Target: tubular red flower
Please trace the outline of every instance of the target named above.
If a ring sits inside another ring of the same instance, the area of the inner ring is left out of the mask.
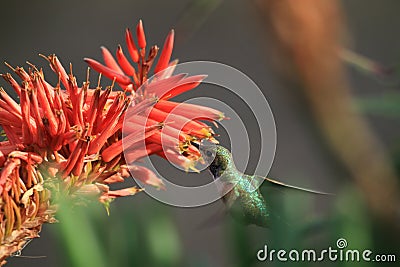
[[[12,112],[20,115],[21,113],[21,109],[19,105],[9,96],[8,95],[2,87],[0,87],[0,98],[5,101],[10,108]]]
[[[45,128],[43,122],[41,114],[39,107],[39,104],[37,98],[37,94],[35,88],[32,91],[31,97],[32,103],[33,114],[34,120],[35,120],[38,127],[37,130],[37,136],[34,136],[34,142],[37,143],[38,143],[39,147],[43,147],[44,145],[45,133],[43,132]]]
[[[13,88],[19,97],[21,94],[21,90],[22,90],[18,83],[15,80],[11,75],[12,74],[6,73],[8,74],[1,74],[1,75],[5,81],[7,81]]]
[[[63,84],[67,91],[67,93],[71,95],[72,92],[71,91],[69,87],[69,83],[68,81],[70,80],[68,75],[65,70],[58,58],[53,54],[46,57],[42,55],[41,56],[47,60],[48,60],[52,69],[58,76],[62,84]]]
[[[51,107],[50,102],[45,92],[43,85],[40,81],[40,76],[36,73],[33,83],[34,86],[33,91],[37,90],[37,94],[36,96],[43,112],[43,116],[44,116],[43,120],[46,121],[46,126],[48,126],[49,131],[51,135],[51,136],[55,136],[57,133],[58,128],[58,124],[54,114],[53,112],[53,108]]]
[[[199,81],[189,82],[186,83],[175,87],[170,90],[169,91],[164,93],[160,98],[165,100],[170,99],[174,97],[192,89],[196,87],[201,83],[202,77],[197,77],[195,76],[192,78],[196,79],[200,79]]]
[[[107,77],[113,80],[114,79],[115,79],[117,83],[121,84],[122,86],[126,86],[130,84],[131,82],[131,80],[126,76],[117,72],[112,69],[105,66],[94,60],[88,58],[84,58],[85,62],[95,70],[103,74]]]
[[[129,29],[126,29],[125,38],[128,48],[129,53],[133,61],[137,63],[139,60],[139,53],[134,42],[132,34]]]
[[[203,136],[203,138],[211,137],[212,133],[210,127],[199,122],[188,118],[183,116],[177,115],[173,113],[168,113],[160,110],[156,108],[152,108],[149,114],[149,118],[150,118],[157,121],[162,121],[168,124],[177,129],[179,129],[185,132],[190,132],[192,133],[197,132],[201,132],[210,130],[208,134],[206,134],[210,136]]]
[[[160,132],[156,132],[150,136],[145,140],[151,143],[162,144],[163,147],[166,148],[173,149],[177,151],[179,151],[179,139],[175,137],[170,136],[165,134],[163,135],[162,136]]]
[[[146,39],[143,27],[142,19],[141,21],[140,19],[136,29],[137,36],[138,42],[140,48],[143,49],[146,47]]]
[[[9,152],[9,157],[14,158],[18,158],[27,162],[31,164],[41,164],[43,160],[43,158],[39,155],[35,153],[30,152],[18,151],[14,151],[10,153]]]
[[[108,196],[112,198],[124,196],[130,196],[135,194],[143,190],[136,187],[129,187],[131,188],[126,188],[118,190],[109,191],[107,194]]]
[[[155,95],[161,99],[167,100],[182,93],[192,89],[196,87],[200,84],[202,80],[206,78],[206,75],[201,75],[186,77],[186,74],[177,74],[179,75],[172,76],[168,78],[160,80],[157,80],[143,87],[142,91],[150,95]]]
[[[148,137],[152,135],[160,129],[160,127],[158,124],[151,127],[146,127],[145,131],[139,130],[137,130],[128,135],[124,138],[125,148],[129,150],[129,147],[134,145],[139,142],[143,141]],[[120,140],[114,143],[110,146],[103,150],[102,155],[104,162],[108,162],[115,157],[123,152],[122,138]],[[140,129],[139,126],[138,129]]]
[[[107,140],[110,136],[118,122],[119,117],[122,115],[123,109],[122,107],[117,113],[116,111],[112,117],[111,117],[109,122],[101,133],[98,134],[90,144],[89,146],[88,153],[91,154],[97,154],[101,149]]]
[[[17,115],[13,113],[9,113],[8,111],[0,109],[0,124],[4,126],[5,125],[6,125],[14,127],[21,128],[21,123],[22,117]]]
[[[174,164],[178,166],[181,166],[185,171],[189,171],[187,170],[191,169],[195,171],[198,171],[195,167],[196,162],[170,149],[166,149],[168,150],[164,150],[157,152],[157,156],[158,155],[164,158]]]
[[[76,162],[73,167],[72,172],[72,174],[79,177],[83,171],[85,162],[84,161],[86,155],[88,151],[88,141],[84,141],[80,152],[78,155]]]
[[[145,145],[145,149],[143,145],[144,144],[137,143],[136,144],[129,148],[125,150],[125,159],[128,164],[131,164],[136,161],[144,157],[163,151],[163,147],[159,144],[150,143]]]
[[[177,115],[186,116],[192,114],[195,109],[196,111],[196,117],[192,119],[201,120],[218,121],[224,119],[224,114],[217,110],[204,106],[187,103],[180,103],[169,101],[160,100],[154,107],[166,113],[170,113],[172,112]]]
[[[130,64],[128,60],[125,56],[122,50],[122,47],[119,45],[117,49],[117,54],[116,52],[118,62],[120,65],[122,69],[127,75],[132,76],[136,75],[136,72],[134,67]]]
[[[31,144],[33,139],[32,139],[34,132],[33,127],[30,120],[31,116],[30,115],[30,103],[28,93],[28,89],[26,88],[22,90],[21,95],[22,116],[22,136],[25,144]]]
[[[165,124],[162,129],[161,132],[162,135],[166,135],[174,137],[178,139],[180,143],[185,143],[190,141],[193,137],[186,133],[178,129],[172,127],[167,124]]]
[[[13,159],[7,160],[1,172],[0,177],[0,195],[4,190],[8,191],[6,183],[7,183],[7,179],[12,175],[15,170],[15,168],[19,166],[21,163],[20,159],[15,158]]]
[[[160,56],[159,60],[155,68],[154,72],[157,73],[165,69],[168,65],[172,54],[174,42],[174,30],[171,30],[166,39]]]
[[[115,60],[110,52],[106,47],[102,46],[101,48],[103,56],[106,66],[113,70],[114,71],[118,73],[123,75],[123,72],[116,61]]]
[[[155,175],[152,171],[142,166],[134,165],[130,165],[132,166],[129,166],[130,171],[134,177],[146,184],[152,185],[160,189],[165,190],[165,186],[162,180]]]

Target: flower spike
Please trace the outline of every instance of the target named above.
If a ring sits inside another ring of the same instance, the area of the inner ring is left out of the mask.
[[[84,84],[78,84],[77,79],[73,74],[71,64],[68,73],[56,55],[41,56],[47,60],[58,81],[55,85],[47,82],[43,71],[30,63],[27,71],[22,68],[8,65],[14,74],[7,73],[1,75],[19,96],[19,104],[0,86],[0,125],[7,139],[0,142],[0,208],[3,212],[0,217],[0,248],[7,248],[5,253],[0,255],[0,265],[5,258],[21,248],[28,238],[37,237],[43,223],[54,222],[58,196],[65,196],[82,199],[87,196],[97,196],[99,201],[108,209],[111,201],[118,197],[130,196],[143,190],[135,187],[111,191],[110,184],[122,182],[131,175],[143,183],[161,189],[167,189],[162,179],[146,167],[137,165],[137,161],[146,156],[154,154],[167,159],[187,170],[192,169],[201,158],[200,151],[190,142],[205,139],[215,142],[213,129],[203,121],[215,122],[224,118],[224,114],[214,109],[192,104],[181,104],[171,101],[172,98],[198,86],[206,76],[202,75],[173,74],[177,59],[170,62],[174,43],[174,30],[168,34],[157,63],[154,67],[159,48],[154,45],[146,52],[146,39],[142,21],[138,22],[136,29],[137,47],[130,31],[126,29],[125,36],[128,53],[124,54],[122,47],[117,46],[115,58],[106,47],[101,47],[104,64],[89,58],[84,59],[91,68],[100,73],[97,87],[91,87],[88,74]],[[110,79],[111,86],[101,87],[101,75]],[[12,75],[18,75],[22,81],[18,83]],[[122,90],[113,87],[116,82]]]
[[[160,56],[159,60],[155,68],[154,72],[157,73],[164,70],[168,65],[172,54],[174,42],[174,30],[171,30],[166,39]]]
[[[139,20],[139,22],[137,26],[136,30],[138,41],[139,46],[142,50],[143,49],[146,47],[146,39],[144,31],[143,26],[142,20]]]
[[[139,63],[139,54],[138,49],[137,49],[135,44],[133,38],[131,31],[128,29],[126,29],[125,37],[126,43],[127,44],[129,53],[133,61],[137,63],[138,61]]]

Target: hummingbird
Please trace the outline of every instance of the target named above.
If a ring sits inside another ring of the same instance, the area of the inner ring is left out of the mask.
[[[271,219],[271,211],[259,189],[262,182],[266,181],[269,186],[284,188],[288,188],[307,192],[315,194],[332,195],[332,194],[290,185],[268,178],[255,175],[248,175],[240,172],[235,166],[231,152],[226,148],[220,145],[204,146],[197,145],[205,162],[209,164],[208,168],[217,184],[224,203],[233,218],[245,224],[254,224],[263,227],[269,227]]]

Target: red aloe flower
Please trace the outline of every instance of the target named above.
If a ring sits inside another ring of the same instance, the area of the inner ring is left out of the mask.
[[[120,46],[116,51],[117,62],[106,48],[102,48],[105,66],[92,59],[85,59],[91,67],[119,84],[124,91],[113,91],[113,85],[107,87],[103,90],[100,85],[100,77],[96,88],[91,88],[88,79],[79,87],[70,65],[69,75],[55,55],[44,57],[59,79],[58,84],[52,85],[47,82],[42,71],[31,64],[28,71],[20,67],[14,68],[8,65],[22,82],[17,82],[10,73],[0,75],[12,86],[20,100],[19,104],[0,87],[0,124],[6,137],[0,144],[0,266],[4,263],[4,259],[21,248],[29,238],[37,237],[43,223],[55,221],[56,204],[59,195],[79,196],[94,195],[107,207],[111,200],[121,196],[132,195],[142,190],[135,187],[112,191],[108,188],[110,184],[124,181],[131,174],[145,183],[164,189],[163,181],[147,168],[132,163],[147,155],[156,154],[188,169],[194,168],[194,164],[200,157],[200,153],[191,143],[206,138],[215,142],[213,129],[202,121],[206,120],[213,121],[223,119],[223,114],[216,110],[196,105],[171,102],[170,98],[196,87],[206,76],[173,75],[170,67],[176,65],[177,61],[170,62],[173,45],[174,31],[168,35],[155,69],[156,79],[148,80],[150,71],[158,51],[157,46],[152,46],[146,58],[146,40],[141,20],[137,27],[138,49],[135,44],[131,32],[126,30],[126,42],[133,64],[125,56]]]
[[[174,159],[174,163],[182,166],[186,169],[193,168],[193,162],[199,159],[200,154],[196,148],[190,145],[190,142],[206,138],[216,143],[211,127],[200,121],[205,120],[221,120],[225,117],[221,112],[210,108],[192,104],[178,103],[168,100],[173,97],[197,87],[206,76],[200,75],[187,77],[185,74],[171,75],[177,60],[170,62],[174,40],[174,33],[173,29],[167,36],[159,58],[154,70],[155,78],[149,81],[150,72],[158,52],[158,46],[152,46],[146,58],[146,41],[142,21],[138,22],[136,33],[138,41],[137,47],[130,30],[126,30],[125,37],[128,51],[132,61],[130,62],[119,45],[116,51],[116,61],[107,48],[102,47],[104,65],[92,59],[85,58],[86,62],[94,69],[110,79],[115,80],[124,91],[132,93],[132,100],[136,103],[152,99],[156,101],[155,105],[143,114],[131,115],[126,123],[127,129],[132,131],[153,125],[162,125],[161,131],[149,134],[145,137],[146,147],[126,152],[126,160],[130,162],[146,155],[154,153],[164,157],[167,152],[169,159]],[[105,160],[111,160],[121,152],[122,147],[116,144],[103,151],[102,155]],[[127,143],[137,143],[137,140],[133,139]],[[132,138],[137,135],[131,134]]]

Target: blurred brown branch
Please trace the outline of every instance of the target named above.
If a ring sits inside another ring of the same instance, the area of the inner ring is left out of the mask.
[[[399,184],[390,160],[379,141],[374,136],[364,118],[353,109],[351,92],[339,54],[342,49],[341,43],[344,31],[344,22],[339,1],[335,0],[266,0],[268,1],[256,1],[264,13],[280,53],[279,56],[291,66],[303,88],[317,122],[335,154],[339,157],[350,172],[373,212],[378,216],[388,222],[398,226]]]

